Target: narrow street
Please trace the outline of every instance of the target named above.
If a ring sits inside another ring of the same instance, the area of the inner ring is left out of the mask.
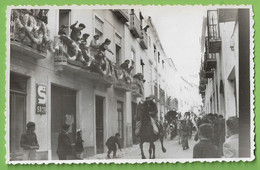
[[[156,152],[156,159],[169,159],[174,158],[178,159],[185,158],[192,158],[192,153],[193,147],[196,143],[197,142],[193,140],[194,136],[192,136],[192,137],[189,141],[189,149],[185,150],[182,149],[181,144],[178,144],[178,142],[177,138],[175,138],[172,140],[167,139],[164,141],[164,145],[167,151],[165,152],[167,153],[163,153],[160,146],[160,142],[158,141],[155,142],[156,149],[155,154]],[[129,148],[125,148],[120,151],[117,152],[117,158],[115,159],[139,159],[141,158],[139,144],[137,145],[133,145],[133,146]],[[86,158],[87,159],[102,159],[106,158],[106,153],[102,153],[104,154],[98,154],[92,157]],[[149,145],[150,144],[146,143],[144,145],[144,150],[146,158],[149,158],[149,154],[148,149],[149,149]]]

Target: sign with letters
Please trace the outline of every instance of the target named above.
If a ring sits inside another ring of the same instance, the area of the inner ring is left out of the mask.
[[[46,105],[47,101],[46,90],[46,86],[44,85],[36,84],[36,114],[46,114]]]

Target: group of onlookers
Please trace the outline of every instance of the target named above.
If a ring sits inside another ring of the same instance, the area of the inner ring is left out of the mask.
[[[84,149],[83,144],[84,140],[82,138],[82,130],[78,129],[76,133],[76,138],[75,143],[73,143],[69,134],[70,125],[66,123],[63,125],[58,137],[57,153],[59,160],[76,159],[83,159],[83,155]],[[35,160],[37,159],[36,150],[38,150],[40,146],[39,145],[35,131],[36,127],[34,122],[28,122],[26,126],[26,132],[22,134],[20,141],[20,147],[23,148],[23,160]],[[112,136],[107,140],[106,145],[108,149],[107,157],[110,158],[110,155],[112,151],[113,153],[113,158],[116,158],[117,146],[121,151],[121,147],[119,142],[120,134],[116,132],[115,136]]]
[[[199,116],[196,120],[197,133],[194,139],[200,141],[193,147],[193,158],[218,158],[222,157],[227,158],[235,158],[239,157],[239,148],[238,144],[239,130],[239,119],[234,116],[230,117],[225,121],[222,115],[212,114],[208,114],[200,118]]]

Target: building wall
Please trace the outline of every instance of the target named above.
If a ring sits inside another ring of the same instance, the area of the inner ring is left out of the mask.
[[[238,50],[239,41],[238,37],[239,33],[238,22],[236,21],[231,21],[227,22],[219,22],[219,28],[221,39],[221,52],[216,54],[217,61],[217,65],[214,71],[214,78],[208,80],[206,87],[205,94],[205,100],[204,104],[206,113],[215,113],[223,115],[226,119],[231,116],[238,116],[238,110],[237,110],[239,98],[238,96],[239,92],[239,88],[238,81],[239,83],[238,66],[238,61],[239,53],[238,55],[239,48]]]

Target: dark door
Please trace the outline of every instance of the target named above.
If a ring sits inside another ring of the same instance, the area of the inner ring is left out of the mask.
[[[124,145],[123,146],[124,142],[124,124],[123,109],[124,111],[123,106],[123,102],[119,101],[117,101],[117,105],[118,121],[118,129],[117,133],[121,134],[120,135],[120,137],[119,141],[121,146],[123,147]]]
[[[26,95],[27,83],[27,79],[26,77],[15,74],[11,74],[10,77],[10,159],[13,160],[18,160],[22,155],[22,148],[20,148],[20,138],[22,134],[26,131]]]
[[[96,118],[96,153],[103,153],[104,151],[104,119],[104,97],[98,96],[96,96],[95,99]]]
[[[135,135],[136,123],[137,109],[137,104],[133,102],[132,103],[132,136],[133,144],[138,144],[139,142],[137,136]]]
[[[66,88],[58,86],[52,85],[51,88],[51,143],[52,155],[52,159],[58,159],[56,152],[58,143],[58,136],[63,124],[66,123],[71,125],[69,131],[69,135],[73,143],[75,143],[76,131],[76,92],[77,91]]]

